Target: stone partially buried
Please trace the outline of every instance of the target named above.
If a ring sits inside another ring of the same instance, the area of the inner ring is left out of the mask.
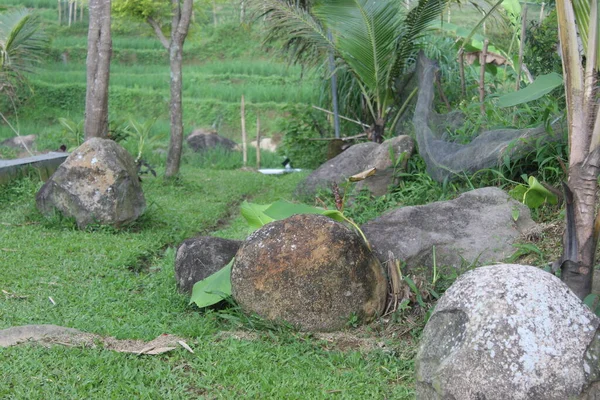
[[[314,331],[331,331],[343,329],[351,317],[356,316],[361,322],[368,322],[383,312],[387,293],[387,283],[382,266],[363,241],[355,232],[325,216],[310,214],[304,214],[269,223],[249,236],[239,250],[232,268],[231,279],[233,296],[245,311],[255,313],[271,321],[285,321],[303,330]]]
[[[68,217],[74,217],[80,229],[90,224],[95,223],[117,227],[135,220],[144,212],[146,204],[134,160],[126,150],[112,140],[97,138],[93,138],[88,140],[73,152],[42,187],[37,194],[36,199],[37,206],[42,214],[49,215],[57,211]]]

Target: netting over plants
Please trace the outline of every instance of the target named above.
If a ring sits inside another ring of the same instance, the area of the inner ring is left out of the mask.
[[[432,178],[440,182],[458,175],[470,174],[482,169],[498,166],[506,154],[513,160],[524,156],[533,150],[539,141],[558,141],[563,140],[562,128],[559,123],[552,124],[552,129],[548,131],[544,126],[524,129],[500,129],[481,132],[477,137],[467,144],[462,144],[446,140],[447,132],[458,128],[464,119],[462,113],[456,111],[446,114],[439,114],[433,110],[433,106],[435,83],[435,75],[438,68],[435,62],[427,58],[421,53],[418,58],[416,69],[419,84],[418,97],[413,118],[416,138],[420,154],[426,162],[428,172]]]

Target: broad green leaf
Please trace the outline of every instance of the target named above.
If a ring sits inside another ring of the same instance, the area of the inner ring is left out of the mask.
[[[292,203],[285,201],[281,200],[267,206],[267,207],[264,211],[265,215],[273,220],[280,220],[288,218],[294,215],[301,214],[319,214],[323,215],[324,209],[319,208],[299,203]]]
[[[336,221],[341,222],[348,222],[348,220],[344,217],[343,213],[337,210],[323,210],[323,215],[328,217]]]
[[[526,203],[525,202],[524,200],[528,189],[525,185],[519,184],[511,190],[509,191],[509,195],[515,199],[516,200],[522,203]]]
[[[547,202],[553,205],[557,204],[558,200],[555,194],[554,194],[544,187],[534,176],[530,176],[528,180],[529,186],[529,190],[528,197],[531,193],[535,193],[539,196],[543,198],[543,202]]]
[[[270,222],[274,221],[275,219],[270,217],[263,212],[272,205],[260,205],[244,201],[241,206],[241,213],[248,223],[251,228],[255,230],[261,227]]]
[[[220,270],[206,278],[194,284],[190,301],[190,304],[195,303],[198,307],[203,308],[217,303],[230,296],[232,292],[231,285],[231,271],[235,257],[224,267]]]
[[[508,193],[514,198],[531,208],[538,208],[546,202],[553,205],[557,204],[558,200],[555,194],[546,189],[535,177],[531,176],[528,179],[528,186],[522,185],[518,185]]]
[[[498,98],[498,105],[501,107],[509,107],[529,102],[540,98],[563,84],[562,76],[553,72],[552,73],[540,76],[532,83],[526,87],[518,91],[506,94]]]

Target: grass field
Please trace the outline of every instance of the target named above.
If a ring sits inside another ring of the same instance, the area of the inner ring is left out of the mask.
[[[272,326],[246,317],[235,308],[202,311],[188,304],[188,298],[176,293],[173,268],[175,248],[179,242],[198,233],[209,234],[217,229],[219,236],[240,239],[247,235],[247,227],[237,215],[238,202],[248,197],[259,203],[288,197],[303,174],[275,177],[246,172],[203,170],[187,166],[177,184],[165,184],[162,179],[145,178],[143,184],[149,206],[143,218],[132,227],[117,231],[100,227],[79,231],[70,220],[42,218],[35,209],[34,196],[41,183],[35,179],[22,179],[4,188],[0,195],[0,263],[1,275],[0,328],[30,324],[57,324],[115,338],[150,340],[165,332],[185,337],[196,353],[191,354],[182,349],[159,356],[139,356],[116,353],[100,348],[25,345],[0,350],[0,398],[14,399],[143,398],[329,398],[412,398],[412,358],[415,349],[406,342],[396,342],[383,349],[361,352],[359,347],[341,350],[334,344],[282,327]],[[246,331],[249,339],[236,339],[231,331]]]

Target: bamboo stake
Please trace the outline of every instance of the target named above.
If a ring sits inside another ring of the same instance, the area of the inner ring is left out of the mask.
[[[459,51],[459,71],[461,83],[461,89],[462,99],[466,98],[466,86],[464,68],[464,50],[462,47]]]
[[[527,11],[527,3],[525,3],[522,10],[521,33],[518,60],[517,78],[515,90],[518,91],[520,88],[521,76],[522,70],[524,49],[526,36]]]
[[[485,98],[485,69],[486,65],[487,53],[489,41],[485,39],[482,51],[480,54],[480,76],[479,89],[480,109],[482,116],[485,116],[485,106],[484,102]]]
[[[261,163],[261,145],[260,124],[260,118],[258,114],[257,113],[256,128],[256,143],[257,143],[256,147],[256,151],[257,169],[260,169]]]
[[[543,21],[544,17],[544,10],[546,3],[544,2],[542,2],[539,16],[539,22],[541,23]]]
[[[241,121],[242,137],[242,141],[243,163],[243,167],[247,167],[247,138],[245,120],[245,108],[244,95],[242,95],[241,98]]]

